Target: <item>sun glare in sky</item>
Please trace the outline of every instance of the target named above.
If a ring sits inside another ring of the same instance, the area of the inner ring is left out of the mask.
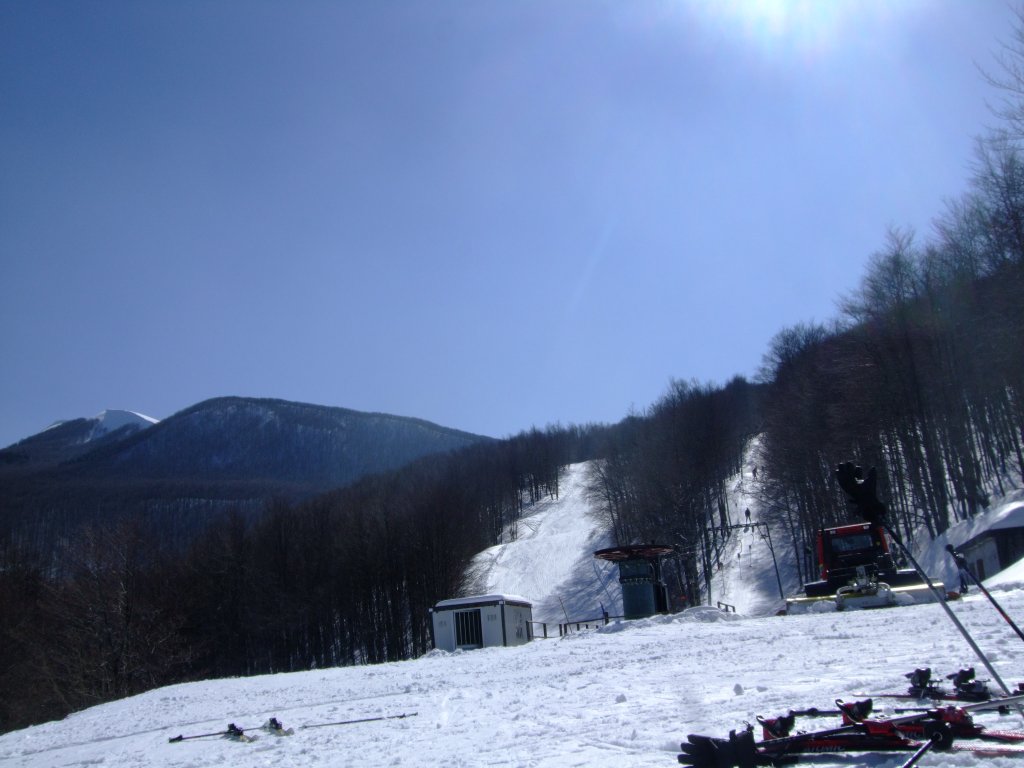
[[[716,0],[712,2],[694,2],[686,4],[706,20],[718,27],[723,34],[742,37],[744,41],[768,52],[787,51],[793,53],[819,55],[828,53],[841,43],[860,36],[870,29],[885,23],[899,8],[905,8],[913,2],[899,4],[882,0]]]

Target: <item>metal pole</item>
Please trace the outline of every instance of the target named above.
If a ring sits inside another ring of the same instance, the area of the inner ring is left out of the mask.
[[[781,599],[785,600],[785,596],[781,580],[779,569],[771,540],[770,533],[767,523],[757,522],[757,526],[763,526],[764,530],[763,535],[768,545],[772,557],[776,575],[780,597]]]
[[[333,722],[309,724],[300,726],[300,728],[306,729],[353,724],[399,719],[416,716],[417,712],[394,715],[374,717]]]
[[[911,757],[900,766],[900,768],[911,768],[918,763],[921,758],[936,744],[941,740],[941,735],[935,733],[923,743]]]

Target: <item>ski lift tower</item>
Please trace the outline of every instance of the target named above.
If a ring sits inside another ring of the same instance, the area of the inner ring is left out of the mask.
[[[671,545],[644,544],[622,546],[603,549],[594,553],[595,558],[618,563],[619,569],[619,581],[622,586],[623,602],[623,614],[626,619],[644,618],[654,614],[668,612],[668,593],[662,577],[661,559],[675,551]]]

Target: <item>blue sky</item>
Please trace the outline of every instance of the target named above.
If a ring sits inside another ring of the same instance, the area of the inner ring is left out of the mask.
[[[38,431],[54,421],[122,407],[162,418],[210,396],[272,397],[405,415],[497,437],[552,423],[614,422],[655,402],[673,378],[723,383],[735,375],[753,376],[772,336],[786,326],[834,317],[836,299],[853,289],[890,226],[910,227],[927,239],[933,218],[966,188],[974,138],[991,122],[985,103],[994,97],[979,73],[1013,24],[1012,6],[1002,0],[731,0],[355,2],[6,0],[0,14],[0,447]]]

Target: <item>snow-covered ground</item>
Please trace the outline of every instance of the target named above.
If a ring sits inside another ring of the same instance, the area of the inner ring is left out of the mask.
[[[161,767],[459,766],[604,767],[675,765],[680,742],[689,732],[722,736],[761,715],[774,716],[793,708],[830,707],[835,699],[905,688],[904,674],[926,665],[942,676],[979,663],[936,603],[871,611],[781,617],[752,615],[749,606],[774,605],[778,592],[773,569],[748,564],[760,549],[748,533],[736,536],[732,558],[723,558],[722,599],[744,609],[733,615],[702,606],[674,616],[613,623],[602,629],[518,646],[449,654],[437,651],[410,662],[178,685],[86,710],[59,721],[0,736],[0,765],[16,768]],[[487,552],[479,562],[482,590],[524,593],[543,611],[589,609],[588,598],[566,599],[589,578],[592,597],[615,588],[587,560],[603,543],[577,512],[584,507],[580,467],[568,475],[560,501],[539,506],[522,526],[519,539]],[[1010,686],[1024,679],[1024,644],[979,594],[951,605]],[[289,737],[262,735],[250,744],[213,737],[169,743],[170,737],[220,731],[230,723],[253,730],[272,716],[297,730]],[[1022,760],[930,752],[920,766],[1020,766]],[[815,766],[899,766],[907,755],[817,756]],[[1011,616],[1024,618],[1024,572],[995,592]],[[1000,728],[1024,728],[1020,717],[984,715],[978,721]],[[310,728],[323,723],[385,717],[394,719]],[[818,720],[799,723],[807,729],[833,722]]]

